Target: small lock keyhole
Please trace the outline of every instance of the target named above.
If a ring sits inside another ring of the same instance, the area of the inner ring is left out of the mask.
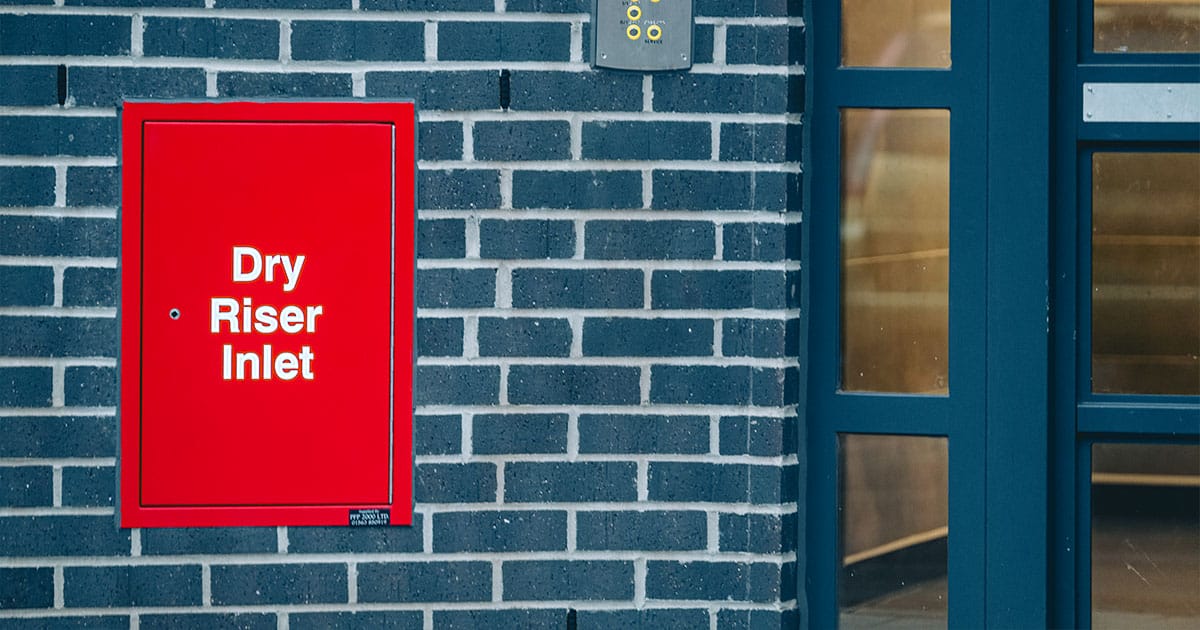
[[[178,308],[173,308],[169,310],[169,315],[171,319],[176,320],[180,319],[181,313]]]

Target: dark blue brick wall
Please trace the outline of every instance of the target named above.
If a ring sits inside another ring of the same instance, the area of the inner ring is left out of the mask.
[[[433,549],[435,553],[478,552],[561,551],[566,549],[567,522],[566,512],[560,511],[479,511],[447,512],[433,515]]]
[[[119,169],[111,167],[70,167],[68,171],[66,201],[68,206],[115,206],[119,204]]]
[[[89,407],[112,406],[117,403],[117,374],[115,368],[86,366],[74,366],[66,368],[64,375],[64,389],[65,403],[69,406],[80,406]]]
[[[416,300],[418,307],[429,308],[481,307],[494,305],[494,299],[496,271],[488,269],[422,269],[417,274]]]
[[[539,318],[480,318],[478,325],[479,356],[523,356],[564,357],[569,355],[572,339],[572,332],[569,322],[565,319]]]
[[[352,90],[352,80],[350,75],[345,73],[278,73],[256,72],[224,72],[217,75],[217,92],[224,97],[293,97],[320,98],[349,97]]]
[[[643,102],[642,83],[640,75],[629,73],[611,73],[599,72],[589,73],[534,71],[517,71],[512,73],[511,84],[511,108],[516,111],[641,111]]]
[[[468,209],[494,207],[499,206],[500,196],[498,171],[492,170],[422,170],[418,175],[418,207],[425,209]]]
[[[48,156],[52,155],[75,156],[100,156],[115,155],[117,145],[116,118],[97,117],[2,116],[0,120],[0,154]]]
[[[108,466],[100,467],[64,467],[62,473],[62,502],[64,506],[91,507],[106,507],[114,505],[114,498],[116,486],[116,477],[115,468]]]
[[[558,160],[568,158],[570,149],[569,126],[568,121],[519,121],[515,122],[478,122],[473,127],[474,153],[476,159],[485,161],[514,160]]]
[[[495,404],[499,400],[499,368],[494,366],[419,366],[416,371],[414,391],[414,402],[418,405],[440,405]]]
[[[36,407],[47,406],[51,403],[52,389],[52,368],[32,367],[13,367],[11,368],[0,368],[0,407]]]
[[[509,373],[508,392],[509,402],[514,404],[605,405],[637,404],[639,400],[639,369],[629,367],[568,365],[560,366],[532,366],[518,365],[511,368]]]
[[[0,167],[0,207],[29,206],[40,206],[49,205],[54,202],[54,188],[55,174],[53,168],[43,167],[6,167]],[[0,217],[9,220],[0,222],[0,235],[11,234],[14,225],[18,225],[23,222],[34,223],[27,218],[19,217]],[[0,247],[9,248],[10,243],[8,238],[0,238]]]
[[[480,256],[486,259],[538,259],[571,258],[575,251],[575,232],[573,222],[549,220],[521,220],[515,221],[485,220],[480,223]]]
[[[512,462],[505,467],[505,502],[542,502],[623,501],[632,501],[637,499],[636,480],[636,465],[631,462]]]
[[[414,450],[417,455],[438,455],[462,453],[462,418],[458,415],[416,415],[414,419]]]
[[[570,25],[565,23],[525,22],[444,22],[439,25],[438,38],[438,60],[445,61],[483,60],[494,61],[568,61],[570,54]]]
[[[117,253],[118,233],[115,220],[98,218],[65,218],[34,216],[0,215],[0,255],[11,256],[54,256],[115,257]],[[51,169],[28,169],[20,168],[15,170],[36,172],[39,180],[47,180],[52,190],[48,201],[53,202],[52,183],[55,178]],[[0,169],[0,191],[6,191],[6,182],[2,179],[5,174],[4,169]],[[49,177],[40,177],[44,171]],[[21,173],[18,177],[33,174]]]
[[[678,453],[698,454],[709,452],[709,418],[705,416],[582,414],[579,418],[579,448],[581,453]]]
[[[54,597],[53,568],[0,568],[0,610],[7,610],[31,608],[48,608],[53,605]]]
[[[643,275],[640,270],[616,269],[581,270],[577,269],[514,269],[512,276],[513,306],[517,308],[551,308],[558,307],[581,308],[641,308],[643,304]]]
[[[513,206],[519,208],[596,209],[638,208],[642,207],[641,173],[634,171],[594,171],[518,171],[513,174]]]
[[[198,614],[188,613],[186,614],[144,614],[140,616],[140,628],[147,630],[206,630],[218,628],[232,630],[273,630],[277,628],[278,622],[275,614],[265,613],[232,613]]]
[[[197,606],[201,604],[201,567],[196,565],[65,567],[64,572],[64,604],[68,607],[104,608],[109,607],[154,606]]]
[[[418,257],[427,259],[442,258],[460,258],[465,256],[465,230],[464,221],[460,219],[441,219],[439,220],[422,220],[418,222],[417,242],[418,250]]]
[[[417,352],[419,356],[429,357],[446,356],[461,356],[463,352],[463,330],[464,324],[462,318],[418,318],[417,323]]]
[[[463,125],[457,122],[424,122],[419,124],[419,132],[418,147],[421,159],[428,160],[457,160],[463,158]]]
[[[644,160],[705,160],[711,157],[711,125],[707,123],[689,122],[600,121],[585,123],[582,128],[582,152],[585,159]]]
[[[420,464],[416,466],[414,483],[415,489],[415,500],[419,503],[471,503],[492,502],[496,501],[496,466],[489,463],[446,464]]]
[[[142,531],[142,550],[145,555],[228,554],[273,553],[277,551],[277,539],[275,529],[266,527],[243,527],[241,528],[197,529],[172,528],[168,529],[146,529]]]
[[[416,628],[423,624],[423,614],[419,611],[370,611],[364,612],[314,613],[289,613],[289,630],[372,630],[381,628],[394,629]]]
[[[578,548],[588,550],[627,550],[672,551],[699,550],[707,547],[707,518],[705,512],[697,511],[671,512],[665,511],[627,512],[597,511],[582,511],[577,516]]]
[[[63,283],[63,306],[75,306],[116,307],[118,298],[117,285],[117,270],[110,268],[71,267],[64,270]]]
[[[422,535],[426,525],[424,515],[414,514],[413,526],[409,527],[288,527],[288,553],[364,553],[368,554],[391,553],[409,553],[420,552],[423,547]]]
[[[125,16],[69,15],[0,15],[0,55],[34,55],[43,56],[56,55],[89,56],[124,55],[130,53],[131,37],[131,19]]]
[[[51,505],[53,499],[52,482],[52,469],[48,466],[22,466],[18,467],[0,467],[0,505],[11,507],[34,507]]]
[[[59,457],[113,457],[116,453],[116,422],[113,416],[67,416],[63,417],[6,417],[0,424],[4,428],[5,440],[0,440],[0,457],[54,458]]]
[[[497,73],[489,71],[460,71],[438,72],[413,71],[409,72],[371,71],[366,73],[366,95],[371,98],[414,98],[423,110],[476,110],[499,109],[497,89]],[[420,208],[429,208],[421,204]]]
[[[712,320],[690,319],[589,318],[584,321],[583,334],[583,352],[585,356],[711,356],[713,352],[713,324]]]
[[[490,601],[492,596],[492,570],[489,562],[415,562],[411,563],[367,563],[358,565],[358,601],[374,603],[395,602],[457,602]]]
[[[13,106],[28,106],[51,105],[57,103],[57,69],[53,66],[10,66],[0,68],[0,105]]]
[[[632,562],[592,560],[588,561],[512,561],[503,563],[503,572],[506,600],[627,600],[632,598],[634,587],[633,577],[634,569]]]
[[[211,568],[212,600],[214,605],[254,605],[296,603],[302,604],[323,603],[344,603],[348,601],[347,569],[345,564],[305,564],[288,565],[216,565]]]
[[[773,564],[734,562],[687,562],[649,561],[647,568],[647,597],[658,599],[697,600],[722,599],[739,601],[768,602],[785,593],[782,588],[785,579],[789,579],[794,586],[794,574],[788,577],[786,569]]]
[[[149,99],[196,99],[204,97],[206,84],[204,70],[199,68],[150,68],[83,66],[71,66],[68,71],[68,93],[78,106],[93,107],[112,107],[120,105],[123,100],[136,98]]]
[[[0,516],[0,556],[22,557],[59,556],[120,556],[130,553],[130,531],[114,528],[111,516],[57,516]]]

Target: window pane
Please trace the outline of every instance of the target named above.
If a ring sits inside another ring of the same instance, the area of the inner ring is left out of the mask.
[[[840,437],[840,533],[842,564],[838,586],[840,626],[844,628],[867,627],[947,627],[948,447],[947,438],[845,434]]]
[[[1200,394],[1200,153],[1095,153],[1092,162],[1093,229],[1092,354],[1092,390],[1099,393]]]
[[[842,66],[895,67],[925,67],[950,68],[950,27],[951,17],[950,0],[842,0]]]
[[[1094,51],[1099,52],[1200,52],[1200,0],[1094,0]]]
[[[949,111],[930,109],[843,109],[842,114],[842,166],[841,249],[842,263],[842,390],[938,394],[948,393],[949,167]]]
[[[1093,446],[1092,499],[1092,618],[1093,628],[1200,628],[1200,447],[1190,445],[1098,444]]]

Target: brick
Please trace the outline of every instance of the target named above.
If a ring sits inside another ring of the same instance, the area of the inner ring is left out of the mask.
[[[52,369],[48,367],[14,367],[10,368],[0,368],[0,407],[43,407],[50,406],[52,393]]]
[[[271,613],[235,613],[213,614],[193,613],[161,614],[151,614],[141,613],[139,630],[276,630],[278,623],[276,615]]]
[[[85,56],[120,56],[129,54],[131,39],[131,18],[122,16],[76,15],[0,15],[0,55]],[[55,79],[57,92],[57,74]]]
[[[57,68],[53,66],[8,66],[0,68],[0,105],[9,106],[44,106],[57,104]]]
[[[48,306],[54,304],[54,270],[48,266],[14,266],[0,265],[0,306]],[[5,401],[5,395],[0,392],[0,401]]]
[[[506,11],[513,12],[556,13],[588,13],[590,9],[590,0],[506,0]]]
[[[416,415],[414,419],[414,451],[416,455],[434,455],[457,454],[462,453],[462,418],[458,415]]]
[[[766,514],[721,514],[719,520],[719,547],[722,552],[739,552],[769,554],[778,554],[796,550],[797,536],[797,520],[795,514],[778,515]]]
[[[318,603],[344,603],[348,601],[347,569],[345,564],[314,564],[307,563],[283,565],[214,565],[211,569],[211,595],[213,605],[313,604]]]
[[[754,208],[751,180],[755,174],[745,172],[685,171],[657,170],[653,172],[653,207],[662,209],[685,210],[744,210]]]
[[[420,627],[423,623],[423,613],[419,611],[354,611],[348,612],[314,613],[289,613],[289,630],[403,630]]]
[[[515,269],[512,273],[512,299],[514,308],[643,308],[643,275],[641,270],[631,269]]]
[[[0,506],[9,507],[34,507],[49,506],[53,504],[52,471],[49,466],[22,466],[10,467],[0,467]]]
[[[69,267],[64,271],[63,306],[69,306],[116,307],[118,300],[118,276],[116,268],[82,267]]]
[[[465,256],[465,222],[461,219],[441,219],[439,220],[424,220],[418,221],[417,232],[417,257],[423,259],[448,258],[461,258]]]
[[[60,155],[67,156],[110,156],[116,154],[117,140],[117,122],[115,118],[99,117],[15,116],[0,116],[0,154],[48,156]]]
[[[463,209],[496,208],[500,206],[499,171],[486,169],[473,169],[471,170],[423,170],[418,173],[418,207],[423,210],[440,209]]]
[[[798,135],[791,137],[788,129],[789,125],[772,123],[764,124],[734,123],[722,123],[720,130],[720,160],[725,161],[746,161],[776,163],[785,161],[794,156],[790,152],[789,141],[793,140],[798,143],[802,140]],[[800,125],[793,125],[798,133]],[[797,153],[794,157],[798,162],[799,157]]]
[[[439,513],[433,514],[433,552],[438,553],[483,552],[560,551],[566,550],[566,513],[562,511],[470,511]]]
[[[765,17],[776,16],[781,17],[789,15],[789,6],[792,0],[758,0],[753,3],[731,3],[718,0],[696,0],[694,7],[695,15],[721,17]]]
[[[115,167],[69,167],[67,171],[66,204],[71,207],[86,206],[101,206],[114,207],[119,205],[120,196],[119,169]]]
[[[419,126],[419,134],[418,149],[421,160],[461,160],[463,156],[463,124],[458,122],[421,122]]]
[[[473,134],[475,159],[487,161],[550,160],[564,160],[570,158],[570,127],[568,122],[564,120],[550,121],[481,121],[474,124]]]
[[[459,318],[418,318],[417,323],[417,355],[427,357],[461,356],[463,352],[463,320]]]
[[[434,627],[440,630],[474,630],[480,628],[515,628],[545,630],[565,628],[568,611],[564,609],[485,609],[483,610],[436,610],[433,614]]]
[[[157,100],[186,99],[197,99],[205,97],[206,91],[205,71],[200,68],[156,68],[71,66],[68,71],[68,95],[73,99],[76,106],[97,107],[114,107],[129,99],[150,98]]]
[[[749,356],[766,358],[798,355],[799,319],[780,320],[731,318],[723,321],[722,352],[724,356],[733,357]]]
[[[659,112],[736,113],[742,114],[755,112],[782,114],[788,112],[789,98],[787,77],[780,75],[748,75],[728,73],[711,74],[685,73],[655,74],[653,82],[653,110]]]
[[[65,0],[65,6],[123,7],[149,8],[154,7],[204,7],[204,0]]]
[[[42,568],[0,568],[0,610],[52,608],[54,601],[53,569],[48,567]]]
[[[633,160],[708,160],[711,156],[712,124],[704,122],[687,122],[595,121],[582,124],[582,154],[585,159]]]
[[[777,261],[789,259],[796,260],[800,259],[800,224],[729,223],[723,227],[723,258],[727,260],[750,261]]]
[[[641,73],[592,72],[515,71],[511,75],[511,108],[515,111],[641,111],[643,106]]]
[[[720,419],[719,447],[721,455],[746,455],[772,457],[797,453],[797,422],[794,416],[782,418],[747,416],[727,416]]]
[[[64,572],[64,602],[67,607],[123,607],[146,606],[199,606],[201,602],[201,569],[200,565],[180,566],[156,566],[65,567]]]
[[[715,229],[712,223],[700,221],[634,221],[598,220],[585,223],[585,257],[589,259],[618,260],[712,260],[715,255]]]
[[[419,503],[482,503],[495,502],[497,498],[497,484],[496,465],[489,463],[472,463],[460,464],[439,463],[416,465],[414,485],[415,489],[415,501]]]
[[[713,352],[713,321],[705,319],[646,319],[624,318],[588,318],[583,323],[583,356],[650,356],[665,357],[688,356],[711,356]]]
[[[89,257],[116,257],[118,248],[118,227],[114,219],[0,215],[0,255],[15,256],[66,256]],[[47,171],[50,196],[49,203],[53,203],[53,169],[18,168],[12,170]],[[4,177],[6,169],[0,169],[0,191],[6,191],[9,184]],[[30,198],[34,205],[44,200]],[[46,179],[38,175],[37,180]]]
[[[10,417],[0,418],[0,433],[5,437],[0,442],[0,457],[13,458],[25,458],[113,457],[116,453],[116,422],[114,416],[89,416],[69,417]]]
[[[352,0],[216,0],[215,8],[230,8],[251,9],[255,8],[276,9],[300,9],[304,10],[313,9],[341,9],[348,10],[352,8]]]
[[[414,404],[419,405],[476,405],[497,404],[499,399],[499,366],[417,366],[414,391]]]
[[[531,502],[635,501],[637,497],[636,479],[637,475],[636,463],[631,462],[511,462],[505,466],[505,502]]]
[[[640,369],[631,367],[567,365],[559,366],[537,366],[517,365],[510,368],[508,384],[508,397],[511,404],[618,405],[637,405],[640,400]]]
[[[580,511],[577,516],[577,548],[581,550],[652,551],[682,551],[707,549],[707,516],[701,511]]]
[[[485,259],[548,259],[573,257],[575,250],[575,229],[572,221],[541,220],[521,220],[513,221],[488,219],[480,222],[480,256]]]
[[[796,628],[800,627],[801,614],[795,609],[780,611],[770,610],[723,609],[717,612],[717,627],[723,630],[756,630],[764,628]],[[787,591],[780,589],[784,593],[783,598],[788,598]]]
[[[789,44],[788,27],[783,25],[728,25],[726,32],[726,63],[731,64],[749,64],[782,66],[788,64]]]
[[[0,167],[0,207],[27,206],[49,206],[55,202],[55,173],[53,167]],[[7,230],[13,225],[23,223],[33,223],[33,217],[0,217],[0,235],[12,234]],[[14,243],[5,238],[0,238],[0,248],[7,249]],[[10,239],[15,242],[21,239]]]
[[[647,609],[638,610],[582,610],[578,612],[578,630],[599,630],[617,628],[653,628],[657,630],[691,630],[709,626],[709,612],[703,609]]]
[[[744,366],[677,366],[657,365],[652,367],[650,400],[657,403],[774,406],[793,403],[796,395],[792,390],[798,386],[798,375],[790,369],[766,368],[752,368]]]
[[[579,452],[584,453],[666,453],[699,454],[709,452],[709,418],[704,416],[582,414],[579,418]]]
[[[170,18],[148,17],[144,19],[143,50],[146,57],[176,57],[238,59],[270,59],[275,60],[279,58],[279,22],[272,20],[253,20],[198,18]]]
[[[244,554],[251,553],[276,553],[278,547],[275,527],[240,527],[238,528],[154,528],[142,530],[142,549],[144,555]]]
[[[18,516],[0,517],[0,556],[27,557],[52,556],[118,556],[128,554],[130,550],[130,531],[116,528],[111,515],[90,516]]]
[[[781,487],[785,474],[779,466],[766,465],[720,464],[693,462],[651,462],[648,475],[650,500],[675,501],[737,503],[755,503],[760,504],[786,502],[788,497],[794,494],[793,489],[785,493]],[[789,470],[786,475],[792,485],[799,482],[795,479],[794,470]]]
[[[460,71],[438,72],[412,71],[406,72],[374,71],[365,73],[366,96],[372,98],[411,98],[416,100],[424,111],[436,110],[455,111],[500,109],[498,93],[498,73],[491,71]],[[399,3],[404,0],[391,0]]]
[[[401,563],[363,563],[358,565],[358,601],[366,603],[404,602],[455,602],[492,601],[492,570],[490,562],[405,562]]]
[[[504,584],[504,597],[506,601],[559,600],[585,601],[606,600],[629,600],[633,598],[634,586],[634,571],[633,562],[596,560],[576,561],[547,560],[543,561],[507,561],[502,564]]]
[[[275,73],[253,72],[221,72],[217,78],[217,90],[222,97],[255,97],[280,96],[310,98],[331,98],[352,96],[352,79],[349,73]]]
[[[800,204],[802,179],[799,174],[795,173],[760,171],[754,174],[754,185],[750,193],[749,206],[751,210],[782,212],[799,209]]]
[[[757,270],[687,271],[661,270],[652,274],[652,304],[654,309],[786,309],[786,277],[784,271]]]
[[[598,209],[642,208],[642,174],[638,171],[514,171],[513,176],[513,208]]]
[[[424,48],[424,25],[419,22],[367,21],[318,21],[298,20],[291,23],[291,57],[295,60],[356,61],[423,61],[425,57]]]
[[[362,0],[360,5],[363,10],[408,11],[478,11],[489,12],[493,10],[495,5],[487,0]]]
[[[565,357],[569,355],[573,335],[569,322],[565,319],[541,318],[480,318],[478,325],[479,356],[491,356],[512,357],[516,356]]]
[[[407,527],[288,527],[288,553],[339,553],[371,554],[376,553],[415,553],[423,550],[422,534],[424,525],[424,516],[417,512],[413,516],[413,526]]]
[[[570,24],[563,22],[499,22],[495,21],[469,22],[442,21],[438,25],[438,61],[556,61],[565,62],[570,60]]]
[[[497,454],[563,453],[567,451],[568,418],[566,414],[478,414],[473,418],[472,437],[472,452],[480,455]]]
[[[84,617],[53,616],[53,630],[127,630],[130,626],[130,619],[129,615],[109,616],[91,615]],[[8,618],[0,617],[0,630],[45,630],[48,617]]]
[[[101,407],[117,405],[117,374],[115,368],[107,367],[81,366],[70,366],[65,369],[64,380],[64,387],[65,405],[70,406]]]
[[[71,467],[63,467],[62,476],[62,502],[63,506],[84,507],[109,507],[115,504],[114,498],[116,486],[116,473],[114,468],[110,466],[92,467]]]
[[[647,566],[647,598],[673,600],[716,600],[770,603],[791,597],[794,591],[789,592],[781,590],[784,570],[775,564],[738,562],[694,562],[650,561]]]
[[[115,356],[117,348],[117,321],[111,318],[61,317],[32,317],[0,316],[0,356],[73,357],[92,357]]]
[[[416,281],[416,300],[419,308],[455,308],[492,307],[495,302],[495,293],[496,271],[492,269],[456,269],[441,268],[437,269],[418,269]]]

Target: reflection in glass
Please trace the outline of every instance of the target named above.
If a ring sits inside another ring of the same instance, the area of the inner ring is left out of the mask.
[[[1200,394],[1200,153],[1095,153],[1092,160],[1092,390],[1099,393]]]
[[[840,627],[946,627],[947,607],[948,475],[948,440],[943,437],[844,434],[840,436],[839,534],[842,563],[838,584]]]
[[[1092,487],[1092,627],[1097,628],[1159,628],[1168,630],[1200,627],[1200,447],[1191,445],[1133,444],[1097,444],[1093,446]]]
[[[951,17],[950,0],[842,0],[842,65],[873,67],[921,67],[950,68],[950,29]]]
[[[843,109],[842,114],[842,205],[841,210],[842,390],[940,394],[948,393],[949,169],[949,111],[937,109]]]
[[[1099,52],[1130,52],[1134,53],[1163,52],[1200,53],[1200,0],[1094,0],[1094,51]]]

